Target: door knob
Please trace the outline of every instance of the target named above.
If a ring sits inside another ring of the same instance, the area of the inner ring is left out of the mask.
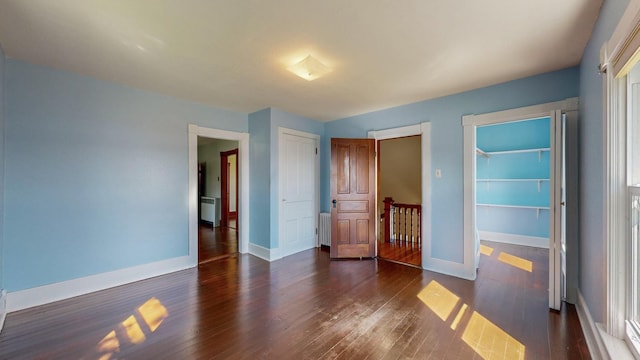
[[[337,200],[335,199],[332,200],[333,208],[336,208]]]

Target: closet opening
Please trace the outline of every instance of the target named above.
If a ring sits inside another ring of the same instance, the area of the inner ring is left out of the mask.
[[[546,300],[549,283],[549,246],[551,214],[550,210],[551,172],[551,118],[546,117],[481,126],[476,127],[476,235],[479,239],[477,264],[479,272],[490,272],[493,278],[510,286],[540,289],[537,295]]]

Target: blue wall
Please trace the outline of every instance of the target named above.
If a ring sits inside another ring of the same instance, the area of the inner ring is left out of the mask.
[[[279,247],[279,208],[280,202],[278,198],[279,186],[279,153],[278,128],[281,127],[311,133],[322,136],[324,132],[325,123],[286,112],[276,108],[269,108],[249,115],[249,129],[251,140],[251,177],[250,181],[251,197],[251,242],[266,248],[273,249]]]
[[[323,161],[322,168],[322,211],[329,211],[330,183],[330,155],[329,142],[331,137],[350,137],[359,138],[366,137],[369,130],[378,130],[416,124],[423,122],[432,122],[431,137],[432,175],[435,168],[442,169],[442,179],[432,177],[432,257],[461,263],[463,259],[463,136],[461,121],[462,116],[468,114],[479,114],[550,102],[578,96],[578,85],[579,69],[575,67],[458,94],[387,109],[327,123],[325,130],[325,137],[322,148]]]
[[[5,233],[3,259],[5,285],[9,292],[181,256],[188,254],[188,146],[187,123],[221,129],[248,132],[247,115],[206,106],[9,59],[6,63],[5,158]]]
[[[250,114],[248,118],[248,124],[250,136],[250,200],[250,242],[265,248],[271,248],[270,233],[270,200],[271,176],[270,172],[271,162],[270,151],[271,139],[270,135],[271,109],[266,109]]]
[[[628,4],[628,0],[606,0],[603,4],[599,17],[583,56],[580,68],[580,173],[581,184],[580,205],[580,232],[581,236],[580,253],[580,288],[595,322],[602,322],[604,318],[605,283],[603,277],[605,273],[603,216],[604,208],[604,175],[605,171],[603,161],[603,105],[602,76],[597,73],[601,46],[609,39]]]
[[[490,154],[490,159],[477,155],[477,179],[547,179],[539,183],[534,181],[477,181],[476,200],[478,204],[490,204],[524,206],[549,207],[550,192],[550,151],[542,152],[510,153]],[[543,118],[481,127],[477,127],[477,147],[486,152],[550,148],[550,118]],[[534,209],[491,207],[479,205],[477,209],[477,229],[483,231],[549,238],[549,209]]]
[[[5,101],[4,103],[5,95],[5,57],[1,44],[0,47],[0,289],[4,289],[4,271],[3,258],[4,236],[4,161],[5,157],[4,146],[4,125]]]

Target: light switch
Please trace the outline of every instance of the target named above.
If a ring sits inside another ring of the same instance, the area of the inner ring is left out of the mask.
[[[441,169],[437,169],[436,168],[435,173],[436,178],[441,178],[442,176]]]

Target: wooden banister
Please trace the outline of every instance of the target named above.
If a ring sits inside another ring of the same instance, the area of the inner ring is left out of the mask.
[[[421,246],[421,210],[422,206],[419,204],[409,204],[395,203],[391,197],[386,197],[383,201],[384,205],[384,213],[382,217],[384,224],[384,236],[385,242],[390,242],[399,241],[413,245]]]

